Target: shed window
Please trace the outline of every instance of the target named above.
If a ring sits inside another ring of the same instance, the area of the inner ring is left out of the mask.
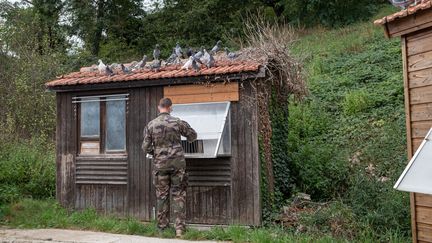
[[[173,110],[172,115],[188,122],[197,132],[197,141],[193,143],[188,143],[185,138],[182,138],[183,142],[182,143],[186,158],[187,157],[194,158],[213,158],[221,156],[229,156],[231,153],[231,136],[230,113],[230,102],[214,102],[210,103],[177,104],[173,105]]]
[[[80,133],[80,139],[79,143],[80,147],[80,154],[85,155],[94,155],[108,153],[126,153],[126,101],[128,98],[128,94],[122,94],[120,95],[90,96],[82,97],[74,97],[74,103],[79,103],[80,115],[79,119]]]

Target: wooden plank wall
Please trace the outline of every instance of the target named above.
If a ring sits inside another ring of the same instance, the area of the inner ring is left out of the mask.
[[[73,141],[76,141],[76,110],[72,104],[72,93],[56,93],[57,108],[56,145],[56,197],[60,204],[66,207],[70,208],[74,206],[75,192],[75,157],[77,149],[76,143]]]
[[[143,130],[147,123],[156,117],[158,113],[157,108],[158,101],[163,97],[163,87],[149,87],[149,88],[130,89],[130,108],[128,112],[128,128],[127,132],[129,164],[128,185],[128,211],[129,215],[134,216],[142,220],[150,221],[153,217],[153,208],[156,204],[156,200],[155,191],[152,180],[152,162],[147,159],[141,148],[143,140]]]
[[[141,147],[143,136],[142,132],[146,124],[157,116],[157,106],[159,99],[163,97],[163,87],[133,88],[126,91],[130,94],[127,108],[127,158],[110,158],[86,159],[81,157],[77,161],[77,120],[76,107],[72,103],[72,97],[78,94],[83,95],[93,95],[99,92],[71,93],[57,93],[57,100],[57,192],[57,197],[62,205],[79,209],[91,207],[102,213],[113,213],[120,216],[132,216],[147,221],[153,219],[153,208],[156,204],[155,191],[152,182],[152,163],[146,159]],[[189,223],[210,224],[234,224],[257,225],[261,224],[261,211],[259,177],[257,108],[255,103],[251,102],[254,95],[252,87],[248,82],[244,82],[240,91],[239,101],[231,104],[232,138],[232,156],[223,158],[202,160],[198,159],[187,160],[187,169],[190,175],[190,184],[187,197],[187,217]],[[76,181],[76,169],[81,176],[83,170],[82,166],[95,166],[96,162],[101,164],[106,163],[116,163],[112,166],[120,166],[122,171],[127,168],[127,181],[122,178],[107,184],[104,178],[88,182],[81,180]],[[114,89],[106,92],[116,93]],[[126,159],[127,167],[123,166]]]
[[[254,102],[256,95],[250,82],[243,82],[241,86],[239,102],[233,104],[231,109],[232,137],[232,154],[231,159],[232,187],[231,191],[232,201],[232,211],[233,223],[238,224],[242,224],[257,225],[261,224],[261,213],[260,186],[259,182],[260,178],[260,174],[258,140],[258,111],[256,102]]]
[[[186,85],[164,86],[164,97],[170,98],[174,104],[191,103],[211,102],[234,101],[239,101],[239,86],[238,82],[231,82],[227,83],[214,83],[198,84]]]
[[[405,98],[407,129],[408,157],[411,158],[432,126],[432,29],[430,28],[423,31],[402,37],[402,45],[404,64]],[[411,193],[411,210],[412,218],[413,240],[415,242],[419,241],[432,242],[432,196],[415,193]]]

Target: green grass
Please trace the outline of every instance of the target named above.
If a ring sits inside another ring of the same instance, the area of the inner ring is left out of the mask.
[[[45,200],[23,199],[16,203],[8,204],[0,206],[0,226],[23,229],[32,228],[56,228],[80,230],[88,230],[115,233],[147,236],[151,237],[174,238],[174,229],[171,228],[160,235],[157,230],[155,222],[144,223],[134,218],[119,218],[112,216],[98,214],[95,210],[91,209],[69,212],[58,204],[55,200]],[[348,242],[347,240],[335,238],[329,235],[324,235],[320,234],[314,235],[298,233],[285,229],[276,226],[272,227],[246,228],[241,226],[231,226],[226,228],[216,227],[206,231],[200,231],[193,229],[188,229],[183,239],[192,240],[210,240],[259,243],[274,242]],[[371,236],[366,235],[355,241],[362,242],[374,242]],[[396,236],[392,238],[392,242],[404,242],[405,239],[401,239]]]
[[[289,109],[289,156],[292,161],[295,191],[304,192],[310,194],[314,202],[337,201],[338,203],[318,212],[302,215],[306,231],[312,234],[317,232],[341,235],[346,238],[372,238],[378,241],[395,241],[399,238],[409,241],[410,229],[409,194],[397,191],[391,188],[407,163],[406,151],[404,99],[400,39],[385,39],[382,27],[373,26],[372,20],[333,30],[316,29],[310,30],[302,36],[293,49],[294,54],[305,58],[305,68],[310,94],[303,102],[291,102]],[[391,8],[385,8],[374,19],[395,11]],[[332,227],[336,222],[337,230]]]

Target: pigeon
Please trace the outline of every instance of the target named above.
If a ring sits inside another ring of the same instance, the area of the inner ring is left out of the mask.
[[[121,66],[121,69],[124,74],[129,74],[131,71],[130,72],[129,68],[125,67],[124,64],[119,65]]]
[[[157,59],[155,60],[154,60],[152,64],[150,66],[151,70],[154,70],[155,72],[159,71],[159,70],[161,66],[161,62],[163,61]]]
[[[220,49],[220,44],[223,42],[220,40],[218,41],[217,41],[216,45],[212,48],[211,53],[216,54]]]
[[[111,67],[107,66],[105,66],[105,75],[111,76],[115,74],[114,73]]]
[[[137,65],[138,68],[143,69],[145,67],[147,60],[147,55],[144,55],[142,59]]]
[[[413,4],[415,4],[416,5],[418,1],[416,0],[390,0],[390,1],[394,6],[399,7],[403,9],[406,9],[407,8]]]
[[[227,58],[231,60],[232,61],[240,55],[234,52],[230,52],[227,47],[224,48],[226,53]]]
[[[190,57],[189,57],[188,61],[183,65],[181,69],[184,70],[190,70],[188,69],[192,68],[192,64],[194,60],[194,57],[192,56]]]
[[[175,63],[178,57],[176,53],[176,48],[173,48],[173,52],[172,53],[168,59],[165,61],[169,64],[171,64]]]
[[[153,52],[153,56],[154,60],[159,60],[160,55],[160,51],[159,47],[160,48],[159,44],[157,44],[156,43],[155,48]]]
[[[99,62],[98,66],[98,70],[100,74],[104,74],[106,71],[106,65],[103,63],[101,59],[99,59],[98,62]]]
[[[177,57],[181,58],[183,56],[183,52],[181,47],[178,41],[176,44],[175,51],[175,55],[176,53]]]
[[[196,59],[200,59],[203,55],[203,49],[205,49],[201,46],[200,50],[195,54],[194,55],[195,60]]]
[[[187,57],[193,56],[194,54],[194,52],[192,48],[190,47],[189,47],[186,53]]]
[[[196,71],[194,72],[199,72],[200,70],[200,69],[199,65],[198,65],[196,60],[193,58],[192,63],[192,68]]]
[[[202,61],[207,67],[208,68],[214,67],[215,63],[215,60],[212,54],[208,53],[204,48],[204,54],[202,58]]]
[[[108,66],[112,69],[110,70],[114,70],[113,71],[117,69],[121,69],[121,65],[117,63],[113,63],[110,65],[106,65]]]

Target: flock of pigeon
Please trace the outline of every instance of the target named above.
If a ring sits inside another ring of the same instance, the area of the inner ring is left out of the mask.
[[[147,66],[148,57],[145,54],[140,62],[134,62],[127,67],[123,64],[114,63],[110,65],[106,65],[99,58],[99,63],[97,67],[100,74],[110,75],[108,76],[114,75],[114,69],[120,68],[125,75],[137,70],[148,68],[156,72],[162,67],[162,61],[164,61],[166,65],[184,65],[180,69],[185,70],[192,69],[198,73],[203,65],[208,68],[214,67],[216,62],[214,56],[217,52],[221,51],[221,43],[220,39],[209,52],[203,46],[196,53],[191,47],[184,51],[178,42],[173,49],[172,54],[165,60],[160,60],[160,47],[157,43],[153,52],[153,61]],[[226,46],[224,49],[228,59],[232,61],[240,55],[234,52],[230,52]],[[183,64],[182,61],[182,57],[188,57],[187,61]]]
[[[430,0],[390,0],[390,1],[394,6],[399,7],[403,9],[407,9],[410,6],[414,6],[420,3],[423,3]]]

